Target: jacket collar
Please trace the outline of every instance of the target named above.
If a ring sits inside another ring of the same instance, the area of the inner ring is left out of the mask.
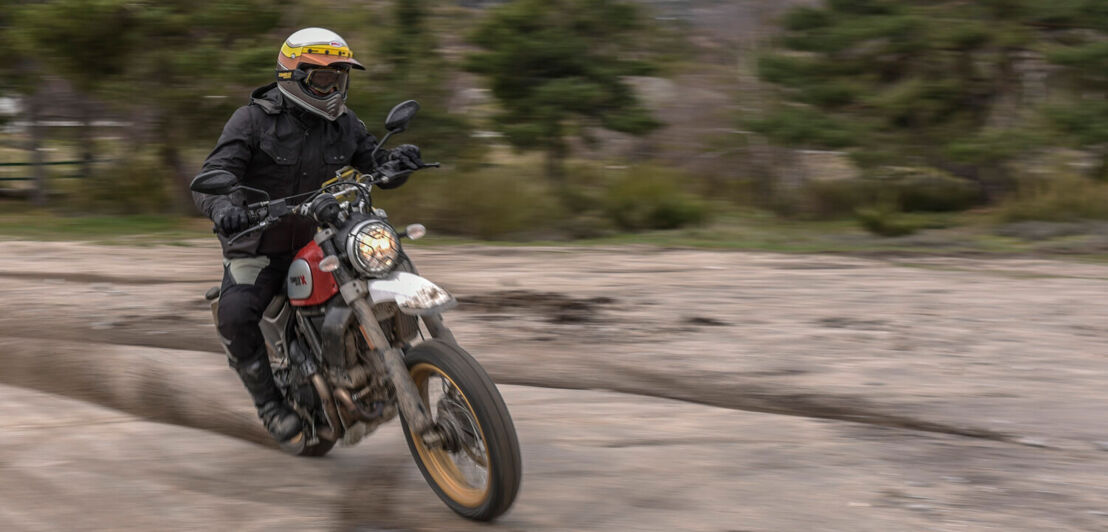
[[[282,112],[284,105],[284,99],[277,87],[277,82],[273,82],[269,84],[255,89],[251,94],[251,103],[258,105],[268,114],[274,115]]]
[[[277,81],[255,89],[251,94],[251,102],[261,107],[266,114],[275,115],[285,112],[297,119],[306,127],[322,118],[306,111],[300,106],[284,97],[277,87]]]

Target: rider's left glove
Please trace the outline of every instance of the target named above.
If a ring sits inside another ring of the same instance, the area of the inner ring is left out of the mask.
[[[220,232],[224,235],[231,235],[245,229],[249,223],[247,212],[244,208],[233,205],[229,205],[215,211],[212,217],[213,221]]]
[[[417,170],[423,167],[420,150],[417,146],[410,144],[404,144],[398,146],[390,151],[388,161],[396,161],[398,168],[402,170]]]

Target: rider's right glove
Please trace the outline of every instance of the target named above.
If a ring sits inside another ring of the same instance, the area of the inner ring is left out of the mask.
[[[410,144],[403,144],[391,150],[388,157],[388,161],[396,161],[399,170],[418,170],[423,167],[420,150],[417,146]]]
[[[249,223],[247,212],[244,208],[233,205],[229,205],[219,209],[214,212],[212,217],[213,221],[220,232],[225,235],[232,235],[246,228]]]

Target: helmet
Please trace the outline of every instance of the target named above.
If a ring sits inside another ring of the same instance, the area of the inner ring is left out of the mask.
[[[349,80],[349,69],[354,68],[364,70],[363,66],[353,58],[353,54],[343,38],[327,29],[313,27],[299,30],[288,37],[282,47],[277,60],[277,84],[280,91],[288,98],[308,111],[333,121],[344,113]]]

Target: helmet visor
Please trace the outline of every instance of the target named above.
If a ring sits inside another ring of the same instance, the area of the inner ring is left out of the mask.
[[[340,68],[313,68],[308,71],[304,83],[305,87],[317,96],[326,96],[345,89],[347,84],[348,74],[347,70]]]

